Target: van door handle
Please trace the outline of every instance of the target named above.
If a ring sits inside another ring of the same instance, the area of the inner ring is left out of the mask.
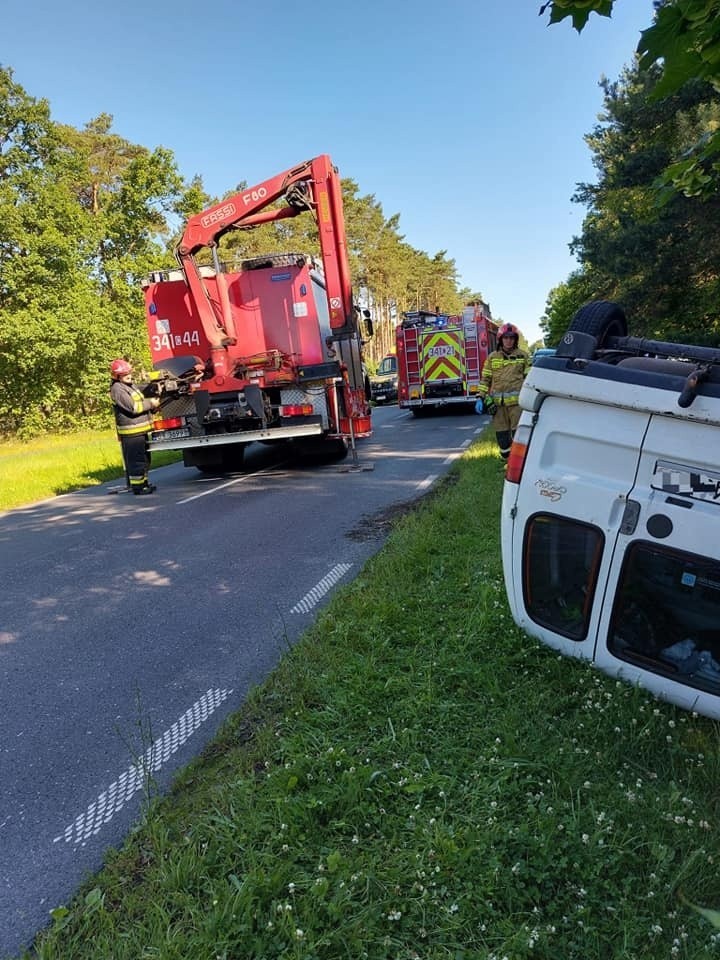
[[[619,530],[620,533],[628,536],[634,533],[637,526],[640,513],[640,503],[629,498],[626,502]]]

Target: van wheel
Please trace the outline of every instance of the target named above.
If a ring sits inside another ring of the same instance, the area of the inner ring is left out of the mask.
[[[598,346],[602,346],[608,337],[627,337],[627,320],[623,310],[617,303],[604,300],[589,302],[579,309],[573,317],[568,330],[586,333],[596,338]]]

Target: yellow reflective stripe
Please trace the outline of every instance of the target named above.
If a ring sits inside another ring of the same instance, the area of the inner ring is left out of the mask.
[[[146,423],[139,426],[124,427],[118,426],[117,431],[118,435],[126,436],[135,435],[150,432],[152,428],[152,424]]]
[[[134,400],[134,412],[138,414],[144,412],[144,403],[143,398],[139,400]]]

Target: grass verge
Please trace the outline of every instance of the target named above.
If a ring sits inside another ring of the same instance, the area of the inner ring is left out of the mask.
[[[71,904],[55,909],[53,926],[38,939],[33,956],[48,960],[135,960],[139,958],[237,960],[249,958],[443,960],[706,958],[720,953],[713,927],[686,904],[720,905],[718,806],[718,725],[675,708],[532,642],[512,624],[501,579],[498,519],[501,473],[491,440],[480,439],[456,466],[441,487],[398,523],[385,546],[353,583],[342,589],[264,685],[256,690],[204,754],[181,774],[170,796],[151,803],[143,824]]]
[[[26,442],[0,442],[0,510],[4,510],[122,477],[124,473],[119,443],[114,430],[108,430],[42,437]],[[179,459],[182,455],[174,452],[153,454],[153,466],[161,466]]]

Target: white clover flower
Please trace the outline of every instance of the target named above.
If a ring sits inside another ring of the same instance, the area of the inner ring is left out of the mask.
[[[402,915],[401,911],[397,910],[393,910],[387,915],[387,919],[391,921],[399,921]]]
[[[295,935],[296,939],[301,940],[303,939],[305,935],[303,930],[300,928],[296,928],[295,933]]]

